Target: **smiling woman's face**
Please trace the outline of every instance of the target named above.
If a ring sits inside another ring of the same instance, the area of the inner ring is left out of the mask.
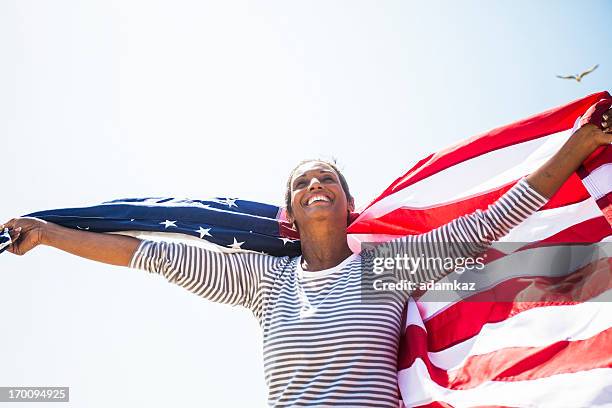
[[[333,168],[324,162],[312,161],[303,164],[295,169],[290,183],[291,189],[291,208],[290,217],[299,227],[314,221],[344,222],[346,227],[347,214],[354,209],[352,200],[348,200],[337,173]]]

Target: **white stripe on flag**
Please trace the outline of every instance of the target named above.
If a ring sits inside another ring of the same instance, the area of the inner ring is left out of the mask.
[[[604,196],[608,193],[612,191],[612,163],[607,163],[592,171],[588,176],[583,179],[583,182],[587,190],[596,200]]]
[[[527,407],[555,408],[564,407],[610,406],[610,384],[612,384],[612,369],[608,368],[595,369],[568,374],[560,374],[544,378],[526,381],[488,381],[474,388],[463,390],[450,390],[439,385],[430,379],[429,374],[422,360],[417,359],[411,368],[401,370],[398,374],[399,381],[404,391],[404,403],[408,406],[418,406],[434,401],[443,401],[456,407],[467,407],[493,405]]]
[[[565,131],[542,138],[510,146],[484,154],[455,165],[416,183],[386,197],[367,209],[360,220],[366,220],[380,217],[400,207],[425,209],[457,201],[499,188],[532,172],[538,168],[560,148],[570,135],[570,131]]]
[[[551,209],[541,210],[531,216],[514,228],[505,236],[500,239],[499,242],[514,243],[519,247],[527,243],[540,241],[549,237],[572,226],[588,220],[602,216],[602,213],[596,202],[591,197],[581,202]]]

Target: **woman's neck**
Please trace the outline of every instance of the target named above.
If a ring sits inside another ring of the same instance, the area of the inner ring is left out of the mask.
[[[337,226],[333,227],[328,224],[316,225],[317,228],[310,228],[306,231],[300,230],[300,237],[302,253],[302,269],[306,271],[318,271],[328,269],[338,265],[352,254],[347,242],[346,226],[338,228]]]

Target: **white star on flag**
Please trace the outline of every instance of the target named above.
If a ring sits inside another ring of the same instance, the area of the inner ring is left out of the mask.
[[[176,220],[174,221],[166,220],[163,222],[158,223],[161,224],[165,226],[165,228],[167,228],[171,226],[173,227],[177,227],[176,224],[177,221]]]
[[[238,207],[236,203],[235,205],[235,201],[238,199],[225,198],[223,201],[223,204],[228,205],[229,208],[233,207],[231,206]]]
[[[235,241],[231,244],[227,246],[234,249],[241,249],[241,245],[245,243],[243,242],[237,242],[236,238],[234,236],[233,241]]]
[[[294,240],[289,238],[279,237],[280,240],[283,241],[284,246],[285,245],[289,242],[290,243],[297,241],[298,240]]]
[[[195,231],[200,234],[200,238],[202,238],[205,236],[213,236],[208,232],[212,229],[210,228],[204,228],[200,226],[198,230]]]

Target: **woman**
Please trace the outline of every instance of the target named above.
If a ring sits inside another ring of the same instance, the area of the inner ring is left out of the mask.
[[[31,218],[17,218],[6,223],[14,242],[8,251],[22,256],[37,245],[49,245],[79,256],[109,264],[138,268],[157,273],[199,295],[211,300],[250,308],[263,329],[265,374],[269,392],[269,404],[275,406],[332,406],[336,405],[396,407],[399,397],[397,387],[396,364],[402,312],[408,294],[386,297],[384,302],[370,303],[361,301],[361,256],[352,253],[347,243],[346,229],[350,212],[354,209],[354,202],[345,179],[333,164],[320,161],[305,161],[293,169],[287,185],[286,203],[289,217],[300,233],[302,257],[275,257],[254,253],[219,253],[181,243],[152,242],[125,236],[101,234],[69,229]],[[608,104],[606,111],[578,130],[559,151],[537,171],[523,179],[486,210],[473,212],[426,234],[398,239],[392,244],[400,248],[410,244],[420,245],[426,256],[440,255],[427,243],[436,242],[459,243],[473,242],[474,246],[454,248],[463,256],[475,255],[539,209],[595,149],[612,141],[608,118],[612,118]],[[418,270],[417,280],[439,279],[445,271],[436,271],[433,276]]]

